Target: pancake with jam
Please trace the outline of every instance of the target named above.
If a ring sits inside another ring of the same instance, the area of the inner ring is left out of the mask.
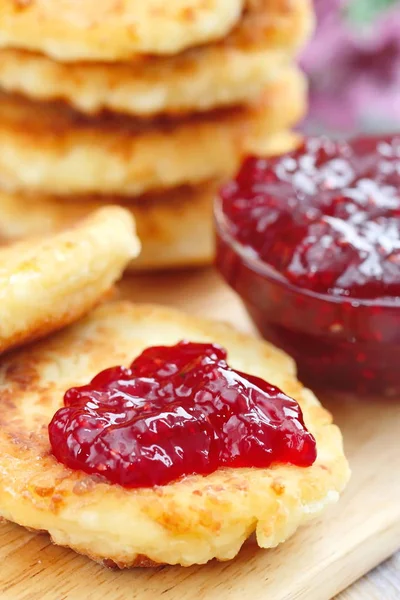
[[[245,12],[238,25],[223,41],[194,49],[177,55],[165,57],[136,57],[134,61],[110,64],[102,63],[63,63],[49,59],[46,55],[18,50],[14,48],[0,50],[0,87],[11,93],[17,93],[39,101],[64,100],[78,111],[92,114],[107,110],[141,116],[150,116],[156,114],[179,114],[209,110],[223,106],[242,104],[252,101],[261,95],[264,87],[280,73],[309,35],[312,25],[312,12],[307,7],[308,1],[300,0],[284,7],[283,3],[252,2]],[[282,32],[286,29],[283,43],[272,26],[274,11],[276,20]]]
[[[0,352],[42,337],[75,321],[101,301],[120,277],[125,267],[140,251],[140,244],[135,234],[132,216],[120,207],[105,207],[79,222],[73,227],[60,233],[14,244],[0,250],[0,293],[2,317],[0,321]]]
[[[0,184],[7,189],[63,195],[100,193],[133,196],[152,190],[169,188],[186,184],[195,184],[232,173],[247,150],[247,145],[256,134],[271,135],[290,127],[303,116],[306,106],[306,88],[304,76],[293,66],[265,88],[262,99],[251,107],[227,109],[181,119],[161,118],[146,121],[108,113],[96,118],[81,115],[64,106],[35,103],[4,94],[0,96]]]
[[[293,360],[271,345],[236,332],[232,327],[155,306],[108,303],[93,311],[87,318],[63,332],[2,359],[0,373],[0,401],[8,416],[0,421],[0,516],[26,527],[49,532],[54,543],[71,548],[107,566],[130,567],[164,563],[186,565],[232,559],[253,532],[261,548],[275,547],[294,533],[298,527],[320,513],[325,506],[337,500],[348,479],[349,471],[343,452],[340,432],[312,393],[297,382]],[[146,347],[175,345],[183,339],[197,344],[151,350],[138,358]],[[90,384],[93,377],[114,365],[132,365],[129,369],[110,369]],[[27,364],[22,385],[18,372]],[[224,348],[227,352],[228,364],[240,374],[226,368]],[[216,410],[220,401],[228,412]]]
[[[213,224],[213,203],[221,182],[217,180],[193,187],[187,186],[159,193],[151,193],[139,198],[107,197],[68,197],[44,196],[40,194],[29,194],[0,192],[0,243],[5,244],[25,238],[53,234],[75,223],[106,204],[118,204],[131,213],[135,219],[137,231],[142,247],[141,253],[128,266],[128,270],[151,269],[162,269],[210,265],[214,257],[215,234]],[[297,145],[299,139],[294,133],[283,133],[264,139],[258,143],[257,150],[265,155],[274,155],[289,151]]]

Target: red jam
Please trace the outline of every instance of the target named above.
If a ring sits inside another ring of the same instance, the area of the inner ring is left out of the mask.
[[[400,136],[383,138],[360,138],[347,142],[334,142],[324,138],[310,138],[297,150],[284,156],[270,159],[251,157],[245,161],[236,179],[221,189],[221,199],[216,211],[218,236],[217,264],[228,281],[244,298],[252,315],[263,334],[292,354],[299,364],[300,375],[309,383],[342,389],[394,394],[400,393],[400,190]]]
[[[258,378],[231,369],[226,362],[227,352],[217,345],[181,342],[175,346],[147,348],[129,367],[114,367],[99,374],[88,385],[68,390],[64,397],[64,407],[57,411],[49,426],[50,443],[55,457],[70,468],[104,476],[109,481],[129,488],[163,485],[189,474],[207,475],[222,467],[256,467],[265,468],[276,462],[287,463],[304,467],[312,465],[316,458],[316,442],[305,426],[301,410],[297,402],[275,387]]]

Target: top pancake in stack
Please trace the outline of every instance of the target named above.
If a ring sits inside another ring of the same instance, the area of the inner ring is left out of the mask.
[[[153,192],[175,195],[174,188],[184,185],[204,186],[211,180],[209,203],[217,181],[233,172],[243,155],[257,147],[271,147],[270,139],[283,134],[302,117],[306,104],[306,89],[303,77],[290,63],[312,28],[312,13],[309,0],[176,0],[166,3],[160,0],[102,0],[83,0],[78,3],[71,0],[0,0],[0,121],[0,185],[10,193],[26,194],[32,192],[58,196],[61,203],[74,195],[89,195],[122,197],[145,203]]]
[[[61,61],[92,60],[112,61],[129,59],[138,54],[175,54],[189,47],[224,37],[239,20],[246,0],[167,0],[101,0],[83,0],[79,2],[68,0],[1,0],[0,9],[1,34],[0,45],[39,51]]]

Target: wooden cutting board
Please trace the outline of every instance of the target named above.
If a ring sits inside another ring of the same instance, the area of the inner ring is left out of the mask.
[[[346,449],[353,471],[352,480],[341,500],[316,521],[301,530],[285,544],[273,551],[260,551],[252,541],[247,544],[237,559],[229,563],[213,562],[205,566],[192,568],[166,567],[157,570],[109,571],[68,550],[52,546],[47,536],[28,532],[16,525],[0,524],[0,598],[16,600],[158,600],[248,600],[328,600],[387,557],[400,547],[400,402],[377,399],[323,397],[322,401],[332,412],[344,435]],[[131,277],[121,284],[122,295],[136,301],[161,302],[183,308],[194,314],[206,315],[229,321],[242,330],[252,331],[252,327],[240,302],[212,270],[171,275]]]

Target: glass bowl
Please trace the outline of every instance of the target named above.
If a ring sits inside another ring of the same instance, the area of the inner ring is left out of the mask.
[[[390,396],[400,396],[400,299],[393,298],[373,300],[361,300],[316,293],[292,284],[272,267],[258,258],[254,252],[233,238],[230,232],[229,221],[222,209],[222,201],[217,197],[215,204],[215,216],[217,240],[216,265],[227,282],[241,297],[250,315],[262,336],[284,350],[295,359],[301,380],[311,387]]]

